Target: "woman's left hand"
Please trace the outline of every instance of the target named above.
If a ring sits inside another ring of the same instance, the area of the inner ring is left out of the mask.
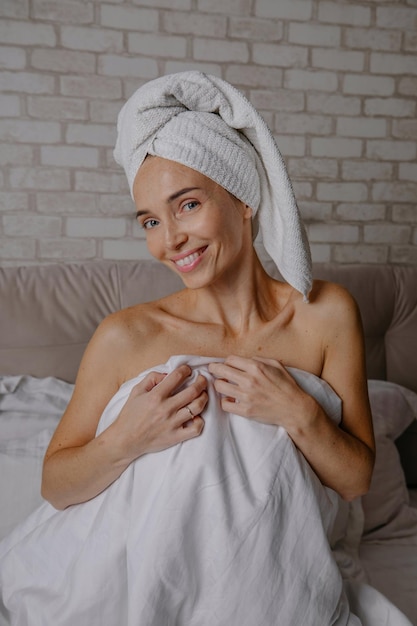
[[[297,416],[301,418],[314,413],[316,402],[310,395],[303,391],[281,363],[276,360],[257,357],[249,358],[234,356],[228,356],[222,364],[216,362],[209,364],[208,370],[215,378],[214,386],[217,392],[222,395],[221,404],[223,410],[264,423],[283,426],[286,430],[290,430],[294,427]]]

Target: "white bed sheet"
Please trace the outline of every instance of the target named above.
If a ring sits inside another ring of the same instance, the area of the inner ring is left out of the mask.
[[[43,454],[48,440],[72,392],[72,387],[55,379],[49,379],[42,381],[28,377],[9,377],[0,379],[0,438],[3,444],[3,449],[10,462],[29,452],[25,462],[14,464],[12,471],[17,471],[19,475],[13,475],[19,484],[17,489],[8,488],[9,497],[14,496],[15,502],[19,500],[19,495],[25,495],[25,489],[32,494],[31,507],[35,508],[40,502],[39,492],[36,488],[40,483],[40,471]],[[402,608],[409,607],[406,612],[412,623],[417,625],[412,600],[417,594],[416,574],[417,562],[411,556],[409,546],[403,546],[398,551],[398,545],[391,544],[389,551],[386,546],[368,545],[360,552],[371,582],[396,603],[400,596]],[[359,604],[374,602],[374,617],[367,606],[361,618],[363,626],[395,626],[406,623],[395,610],[387,612],[383,598],[379,597],[369,588],[364,587],[359,591],[353,584],[352,591],[358,601],[358,614],[361,612]],[[394,583],[398,578],[398,567],[405,571],[410,583],[406,590],[396,588]],[[9,516],[3,528],[8,527],[14,523],[10,518],[9,511],[7,507],[2,509],[2,517]],[[25,387],[28,397],[24,394],[12,394],[13,386],[19,391],[19,385]],[[26,504],[20,512],[18,521],[27,513]],[[12,427],[13,419],[18,428],[17,434]],[[385,567],[387,560],[393,566]],[[27,480],[33,472],[32,482]],[[412,496],[417,502],[417,492]],[[388,614],[392,619],[386,621]],[[380,577],[378,572],[385,572]],[[0,614],[0,625],[3,625]],[[381,618],[378,622],[378,613]]]

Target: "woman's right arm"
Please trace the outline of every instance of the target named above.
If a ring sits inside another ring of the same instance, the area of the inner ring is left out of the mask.
[[[204,423],[200,415],[207,401],[206,382],[202,375],[192,384],[175,394],[175,389],[182,385],[192,372],[187,365],[182,365],[168,375],[152,372],[133,388],[126,403],[115,421],[99,435],[95,436],[98,423],[104,409],[123,381],[121,377],[123,359],[129,347],[126,334],[117,322],[118,316],[110,316],[100,325],[87,348],[80,366],[72,398],[52,438],[45,455],[42,480],[42,496],[58,509],[63,509],[70,505],[86,501],[96,496],[117,479],[133,460],[146,453],[158,451],[199,435],[202,431]],[[190,403],[192,412],[196,417],[191,421],[187,407]]]

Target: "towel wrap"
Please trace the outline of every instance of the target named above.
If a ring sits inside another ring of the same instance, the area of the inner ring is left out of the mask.
[[[115,161],[124,168],[132,196],[135,177],[147,153],[181,163],[207,176],[252,208],[254,215],[254,233],[259,229],[263,244],[284,279],[304,296],[306,302],[312,286],[312,273],[310,248],[283,159],[272,134],[262,117],[241,92],[222,79],[196,71],[187,71],[161,77],[144,84],[126,102],[119,113],[117,126],[118,134],[114,153]]]

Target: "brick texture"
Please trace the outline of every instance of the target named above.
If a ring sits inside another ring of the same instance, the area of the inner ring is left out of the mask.
[[[287,164],[302,215],[307,227],[315,262],[417,264],[417,17],[417,4],[412,0],[210,0],[6,0],[0,6],[0,264],[11,265],[91,259],[126,259],[149,258],[143,234],[133,220],[134,208],[125,178],[112,157],[118,111],[127,97],[146,81],[169,72],[197,69],[221,76],[243,91],[269,123]]]

